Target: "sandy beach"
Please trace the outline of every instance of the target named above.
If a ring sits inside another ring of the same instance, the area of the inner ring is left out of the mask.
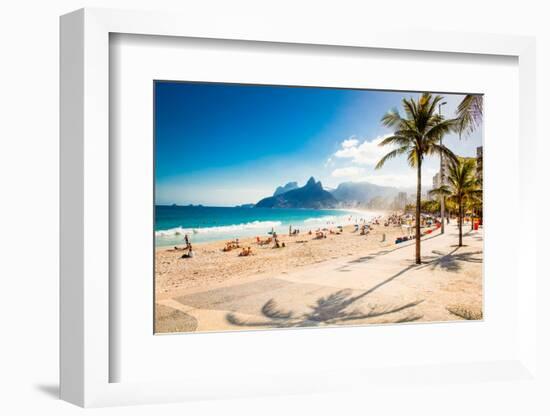
[[[327,234],[326,238],[318,239],[306,233],[297,236],[279,235],[280,242],[286,243],[284,248],[273,248],[273,244],[260,246],[251,238],[240,241],[242,247],[252,247],[252,256],[239,257],[240,249],[224,252],[224,241],[194,244],[195,258],[181,258],[183,252],[172,248],[156,248],[156,332],[205,331],[333,325],[349,325],[422,321],[441,321],[463,319],[452,310],[482,312],[482,230],[465,235],[465,247],[456,248],[457,226],[451,223],[445,236],[435,232],[424,237],[422,249],[426,264],[418,265],[413,264],[414,241],[395,244],[395,238],[404,234],[400,226],[386,226],[382,224],[374,226],[367,236],[354,231],[354,226],[345,226],[341,234]]]
[[[294,236],[278,235],[278,240],[286,246],[275,249],[273,243],[266,245],[258,245],[255,238],[241,238],[239,242],[241,247],[251,247],[252,255],[244,257],[239,255],[242,249],[235,249],[229,252],[224,252],[225,241],[192,244],[195,254],[195,258],[181,258],[186,251],[177,250],[173,247],[161,247],[156,249],[155,267],[157,300],[193,291],[230,280],[239,280],[260,274],[273,275],[290,272],[300,267],[343,257],[366,255],[372,251],[393,245],[395,238],[403,234],[402,227],[374,225],[372,230],[366,236],[354,231],[354,226],[346,226],[340,234],[336,234],[337,227],[330,228],[335,234],[326,231],[326,238],[316,239],[314,231],[311,236],[307,232]],[[382,242],[384,233],[387,239]],[[263,241],[268,237],[262,235]]]

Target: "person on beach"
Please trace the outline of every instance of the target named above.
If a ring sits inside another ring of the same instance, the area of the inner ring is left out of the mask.
[[[194,256],[194,252],[191,244],[188,244],[187,249],[188,249],[188,253],[183,254],[181,257],[182,258],[193,258]]]
[[[241,253],[240,252],[239,256],[248,256],[253,254],[252,251],[251,247],[246,247],[248,248],[243,247]]]
[[[187,248],[190,244],[190,243],[189,239],[188,234],[185,234],[184,240],[186,245]]]

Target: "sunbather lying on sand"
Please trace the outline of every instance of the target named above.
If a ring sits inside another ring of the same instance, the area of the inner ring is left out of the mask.
[[[259,237],[256,237],[256,241],[258,245],[266,245],[270,244],[273,240],[271,237],[267,238],[268,239],[263,240]]]
[[[226,243],[225,247],[222,250],[225,252],[231,251],[233,249],[240,248],[239,241],[238,239],[235,240],[227,242]]]
[[[240,251],[239,256],[246,256],[253,255],[251,247],[246,247],[248,248],[243,247],[241,253]]]

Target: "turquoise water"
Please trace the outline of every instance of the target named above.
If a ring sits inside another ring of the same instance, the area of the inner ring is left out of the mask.
[[[179,206],[155,206],[155,238],[157,246],[168,246],[182,243],[186,234],[190,237],[192,242],[200,242],[259,236],[267,236],[272,229],[279,233],[288,233],[289,227],[297,228],[303,231],[331,226],[354,224],[362,218],[368,220],[377,214],[359,213],[351,211],[336,210],[252,208],[221,207]]]

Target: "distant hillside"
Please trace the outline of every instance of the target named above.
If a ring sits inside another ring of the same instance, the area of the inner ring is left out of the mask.
[[[339,201],[347,205],[353,205],[366,203],[375,198],[390,198],[396,196],[399,191],[397,188],[376,185],[368,182],[342,182],[336,189],[331,192],[334,197]]]
[[[286,184],[287,185],[277,187],[273,195],[273,196],[277,196],[284,193],[298,188],[299,187],[297,182],[290,182]]]
[[[330,208],[334,208],[338,206],[338,201],[331,193],[324,190],[320,181],[316,182],[312,176],[308,181],[305,186],[287,191],[286,192],[262,199],[255,206],[259,208],[312,208],[317,209]]]

